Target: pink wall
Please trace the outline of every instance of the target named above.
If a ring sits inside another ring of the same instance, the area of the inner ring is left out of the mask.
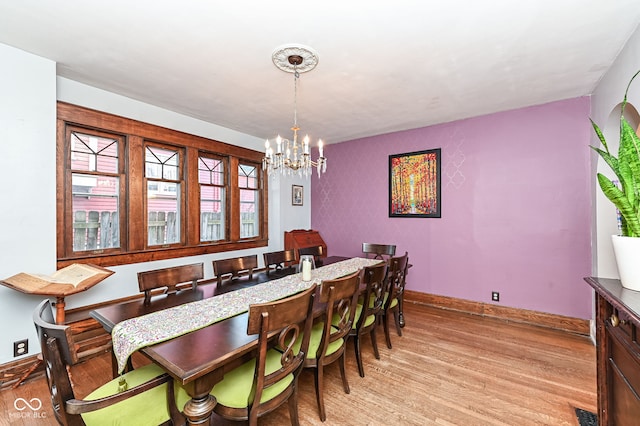
[[[590,229],[589,139],[591,130],[589,122],[589,99],[585,97],[500,113],[424,128],[366,138],[328,146],[325,152],[328,158],[327,172],[319,180],[314,173],[312,184],[312,228],[319,230],[327,244],[329,255],[359,255],[362,242],[396,244],[398,252],[408,251],[412,268],[406,283],[410,290],[490,303],[491,291],[499,291],[501,305],[586,319],[591,318],[591,290],[582,278],[591,272]],[[442,219],[388,218],[388,155],[439,147],[442,149]]]

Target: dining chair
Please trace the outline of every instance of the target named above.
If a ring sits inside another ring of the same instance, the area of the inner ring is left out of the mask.
[[[250,281],[253,277],[253,272],[258,266],[257,255],[250,255],[246,256],[225,259],[215,260],[213,262],[213,271],[216,276],[218,289],[222,287],[224,281],[226,285],[236,282],[235,281],[238,277],[245,276]]]
[[[376,321],[383,305],[384,287],[387,270],[387,263],[383,261],[375,265],[363,268],[362,281],[365,287],[358,300],[353,326],[349,333],[349,337],[353,339],[355,352],[359,374],[361,377],[365,377],[361,352],[361,342],[364,335],[369,334],[373,349],[375,358],[380,359],[376,335]]]
[[[146,425],[171,424],[183,424],[185,420],[179,410],[190,398],[186,391],[180,386],[156,364],[149,364],[126,373],[97,388],[83,399],[76,399],[74,392],[69,368],[78,363],[76,347],[70,327],[63,325],[56,325],[50,301],[47,299],[38,304],[33,314],[33,319],[40,343],[54,414],[59,423],[65,425],[117,424]]]
[[[296,261],[295,255],[295,251],[293,249],[287,250],[263,253],[263,257],[267,276],[271,276],[271,272],[277,272],[295,265]]]
[[[393,257],[388,261],[388,271],[385,286],[385,292],[383,298],[383,306],[379,314],[384,327],[385,337],[387,346],[390,350],[392,347],[390,336],[389,327],[390,317],[393,316],[396,328],[397,334],[402,337],[399,314],[400,299],[403,297],[406,275],[408,267],[408,252],[401,256]]]
[[[310,247],[304,247],[298,249],[298,259],[303,255],[310,255],[314,256],[315,266],[322,266],[323,262],[322,263],[322,258],[326,256],[323,246],[312,246]]]
[[[360,270],[352,274],[333,280],[326,280],[322,281],[319,292],[319,302],[325,306],[325,312],[316,320],[311,331],[308,355],[305,360],[304,367],[314,369],[316,397],[320,419],[325,422],[326,416],[324,401],[324,367],[338,361],[342,379],[344,392],[348,394],[350,390],[346,374],[346,368],[345,353],[347,337],[353,325],[357,301],[357,293],[360,281]]]
[[[396,247],[395,245],[378,244],[366,243],[362,243],[362,253],[364,253],[367,258],[380,259],[387,260],[395,255]]]
[[[287,401],[291,423],[295,426],[299,425],[297,404],[298,392],[298,380],[309,345],[311,328],[313,321],[313,305],[317,286],[314,283],[311,287],[295,295],[276,301],[249,306],[247,334],[258,334],[257,356],[225,374],[223,380],[216,384],[210,393],[216,398],[215,413],[226,419],[240,421],[248,420],[250,426],[257,425],[258,417],[272,411]],[[274,332],[278,332],[276,341],[272,343]],[[294,346],[299,340],[300,345],[294,352]]]
[[[194,264],[184,265],[140,272],[137,273],[139,288],[140,291],[144,292],[144,304],[149,305],[151,301],[152,291],[161,288],[165,288],[164,293],[170,295],[178,292],[178,285],[186,283],[191,283],[191,289],[195,290],[198,284],[198,281],[204,279],[204,270],[203,263],[196,263]]]

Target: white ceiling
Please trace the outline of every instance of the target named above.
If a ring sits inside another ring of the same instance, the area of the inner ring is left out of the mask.
[[[58,75],[265,139],[280,133],[289,137],[293,118],[293,76],[275,68],[270,55],[279,46],[294,43],[310,46],[319,54],[319,64],[312,72],[301,74],[298,91],[298,121],[302,133],[334,143],[366,136],[414,128],[521,107],[590,94],[640,22],[640,0],[429,0],[367,1],[353,0],[295,1],[136,0],[89,1],[0,0],[0,42],[56,61]]]

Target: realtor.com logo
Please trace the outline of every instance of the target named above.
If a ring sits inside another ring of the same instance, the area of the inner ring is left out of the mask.
[[[32,398],[29,400],[22,398],[17,398],[14,402],[14,407],[17,412],[10,412],[9,415],[10,418],[17,418],[42,419],[46,418],[46,412],[42,412],[38,411],[42,408],[42,401],[38,398]]]

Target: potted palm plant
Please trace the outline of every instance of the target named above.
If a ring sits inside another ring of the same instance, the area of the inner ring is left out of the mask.
[[[620,122],[620,137],[618,153],[617,157],[610,153],[608,145],[599,127],[591,120],[592,125],[604,149],[597,147],[591,146],[610,167],[615,174],[619,184],[600,173],[597,174],[597,180],[604,194],[615,206],[619,212],[621,235],[612,236],[613,246],[621,282],[623,287],[633,290],[640,291],[640,139],[633,128],[624,116],[624,109],[627,103],[627,95],[631,84],[640,71],[638,71],[631,79],[626,89],[621,107]]]

